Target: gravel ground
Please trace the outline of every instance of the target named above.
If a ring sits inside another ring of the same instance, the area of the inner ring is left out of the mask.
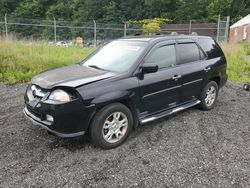
[[[104,150],[94,147],[85,139],[61,139],[48,134],[42,129],[34,125],[22,115],[23,97],[26,85],[22,84],[10,86],[0,84],[0,187],[250,187],[250,92],[243,91],[241,85],[228,83],[221,91],[216,107],[212,111],[206,112],[193,108],[156,122],[147,124],[135,130],[123,145],[113,150]]]

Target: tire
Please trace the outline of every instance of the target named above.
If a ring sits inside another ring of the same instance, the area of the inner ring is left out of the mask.
[[[95,115],[90,128],[90,139],[92,140],[93,144],[100,147],[104,149],[111,149],[116,147],[122,144],[127,138],[132,129],[133,125],[133,117],[131,111],[124,105],[120,103],[113,103],[115,104],[108,105],[104,107]]]
[[[203,89],[201,93],[201,98],[200,96],[201,103],[198,105],[199,109],[204,110],[209,110],[213,109],[217,100],[219,89],[218,90],[218,85],[215,81],[211,81],[207,83],[207,84]]]

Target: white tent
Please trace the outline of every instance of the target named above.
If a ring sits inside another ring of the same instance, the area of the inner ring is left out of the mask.
[[[229,27],[232,28],[233,28],[246,25],[250,24],[250,14],[248,15],[237,22],[231,26]]]

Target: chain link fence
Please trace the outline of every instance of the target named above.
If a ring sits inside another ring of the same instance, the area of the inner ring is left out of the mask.
[[[72,21],[58,20],[55,18],[52,20],[43,20],[35,19],[19,18],[9,17],[6,15],[0,18],[0,35],[8,37],[13,37],[16,39],[21,39],[44,40],[53,42],[62,41],[75,41],[76,37],[82,37],[85,44],[89,44],[96,45],[100,44],[112,39],[119,38],[126,36],[143,35],[143,24],[129,24],[123,23],[119,24],[115,23],[102,23],[92,20],[88,22],[84,22],[77,20]],[[181,34],[190,35],[194,34],[210,36],[220,42],[228,40],[229,18],[221,18],[219,15],[218,23],[203,23],[196,20],[192,20],[188,23],[182,24],[166,24],[162,25],[161,30],[161,34]]]
[[[165,24],[162,26],[161,33],[164,34],[172,34],[176,33],[186,35],[198,35],[209,36],[215,39],[216,41],[221,42],[226,42],[228,41],[229,21],[230,21],[229,17],[224,18],[219,16],[218,18],[218,22],[216,23],[203,23],[202,21],[196,20],[190,20],[189,23],[179,24]]]
[[[217,31],[216,40],[220,42],[223,42],[228,41],[229,30],[230,22],[230,18],[229,16],[225,18],[226,17],[221,17],[220,14],[218,18]]]

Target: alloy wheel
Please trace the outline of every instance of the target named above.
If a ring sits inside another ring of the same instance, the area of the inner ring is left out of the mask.
[[[210,86],[207,91],[206,93],[205,102],[207,106],[212,106],[215,101],[217,92],[215,87],[214,86]]]
[[[123,138],[126,133],[128,129],[128,119],[126,115],[124,113],[120,112],[115,112],[113,113],[107,117],[103,125],[102,132],[103,137],[106,142],[111,143],[115,143],[119,141]]]

